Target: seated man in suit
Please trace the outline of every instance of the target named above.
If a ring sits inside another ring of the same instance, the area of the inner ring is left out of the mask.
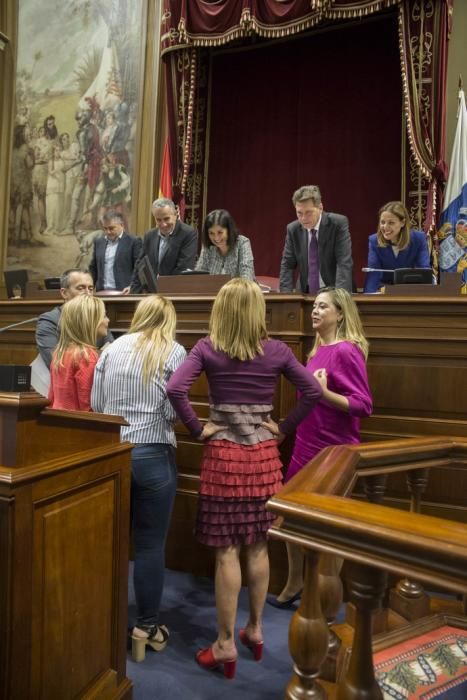
[[[297,288],[303,293],[315,294],[322,286],[331,286],[345,289],[352,294],[352,265],[351,243],[348,220],[344,215],[324,212],[319,187],[313,186],[301,186],[293,195],[292,200],[296,210],[297,220],[288,225],[280,270],[280,292],[290,292],[294,290],[294,272],[298,267],[299,277]]]
[[[193,228],[178,219],[176,207],[172,200],[165,198],[159,198],[152,203],[152,213],[157,227],[148,231],[144,236],[141,257],[147,256],[156,276],[163,275],[177,275],[188,269],[194,269],[197,252],[197,233]],[[148,290],[143,289],[135,269],[131,285],[131,293],[137,293]]]
[[[59,322],[63,305],[58,305],[51,310],[40,315],[36,325],[36,343],[39,354],[47,367],[50,368],[51,361],[53,352],[58,342],[59,332]],[[90,274],[80,269],[74,268],[64,272],[61,278],[61,287],[60,292],[65,302],[76,296],[85,294],[90,295],[94,293],[94,283]],[[112,342],[113,338],[109,332],[106,337],[98,343],[100,347],[108,342]]]
[[[94,281],[96,291],[107,290],[118,290],[128,294],[130,287],[135,264],[140,254],[142,247],[142,242],[140,238],[126,233],[124,229],[124,219],[121,213],[114,210],[109,210],[101,216],[101,225],[105,235],[95,238],[93,245],[93,253],[89,268],[91,274]]]

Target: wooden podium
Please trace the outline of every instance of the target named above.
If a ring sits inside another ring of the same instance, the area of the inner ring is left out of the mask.
[[[0,700],[70,700],[74,698],[132,698],[132,684],[126,677],[127,597],[129,534],[130,443],[120,443],[121,417],[46,409],[47,400],[32,392],[18,394],[0,393],[0,615]]]

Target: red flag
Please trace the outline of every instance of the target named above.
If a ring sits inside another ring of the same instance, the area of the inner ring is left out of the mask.
[[[172,200],[172,181],[170,169],[170,161],[169,156],[168,141],[166,140],[164,148],[164,152],[163,157],[160,175],[160,179],[159,196],[167,198]]]

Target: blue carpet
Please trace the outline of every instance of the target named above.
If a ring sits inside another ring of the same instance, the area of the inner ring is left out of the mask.
[[[221,671],[207,671],[199,667],[194,659],[197,649],[211,645],[216,636],[216,615],[214,601],[213,580],[167,570],[161,610],[161,623],[166,623],[170,630],[169,644],[163,652],[156,653],[147,647],[145,662],[134,664],[128,652],[127,675],[134,683],[133,700],[218,700],[223,694],[226,700],[282,700],[285,688],[292,674],[292,662],[288,649],[288,629],[291,616],[298,604],[291,610],[282,610],[266,605],[264,613],[263,626],[265,645],[262,663],[255,663],[250,652],[237,641],[238,657],[236,675],[233,680],[226,680]],[[246,622],[248,615],[247,591],[243,587],[240,594],[236,633]],[[465,685],[438,694],[435,700],[463,700],[467,697]],[[129,579],[129,625],[133,626],[136,614],[131,569]],[[337,621],[342,623],[344,616],[344,605]]]
[[[164,652],[156,653],[147,648],[145,662],[136,664],[128,653],[127,674],[134,684],[134,700],[176,700],[188,698],[192,700],[217,700],[223,693],[228,700],[269,698],[278,700],[283,698],[285,688],[291,675],[292,663],[288,650],[288,628],[292,610],[282,611],[266,604],[264,618],[264,633],[265,645],[262,663],[256,663],[248,650],[237,641],[239,655],[235,679],[227,681],[220,671],[206,671],[198,666],[194,658],[196,651],[212,643],[216,636],[216,619],[213,584],[212,580],[167,570],[161,612],[161,623],[166,623],[170,630],[170,641]],[[245,624],[248,614],[247,590],[242,588],[239,601],[237,630]],[[131,625],[135,618],[134,595],[130,571],[129,584],[129,619]]]

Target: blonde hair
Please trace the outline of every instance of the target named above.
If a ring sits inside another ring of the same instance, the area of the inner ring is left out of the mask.
[[[384,237],[381,230],[380,221],[383,212],[387,212],[396,216],[401,222],[404,221],[397,240],[397,247],[401,250],[405,249],[410,244],[410,218],[407,210],[401,201],[391,201],[381,207],[378,214],[377,231],[377,237],[378,247],[386,247],[391,245]]]
[[[176,313],[173,303],[163,296],[154,294],[142,299],[138,304],[131,322],[129,333],[141,333],[135,345],[135,352],[142,358],[143,382],[147,385],[156,374],[160,379],[163,374],[165,363],[172,349],[175,338],[176,326]]]
[[[78,295],[63,304],[59,324],[59,340],[53,358],[52,365],[55,369],[63,365],[64,354],[72,349],[74,362],[78,363],[82,359],[88,360],[90,351],[96,348],[98,327],[106,317],[106,311],[104,303],[100,298],[88,295]]]
[[[336,332],[336,341],[348,341],[353,343],[359,348],[363,355],[366,361],[368,357],[369,344],[364,334],[363,328],[358,309],[351,295],[345,289],[328,287],[320,289],[316,297],[323,293],[327,293],[336,309],[342,314],[342,319],[338,322]],[[315,355],[318,349],[322,344],[322,340],[318,332],[316,333],[313,347],[309,354],[309,358]]]
[[[225,352],[229,357],[241,360],[249,360],[264,353],[262,345],[262,341],[268,338],[266,327],[266,308],[263,295],[258,285],[254,282],[241,278],[234,278],[222,287],[217,295],[212,308],[209,326],[210,338],[213,345],[216,350]]]

